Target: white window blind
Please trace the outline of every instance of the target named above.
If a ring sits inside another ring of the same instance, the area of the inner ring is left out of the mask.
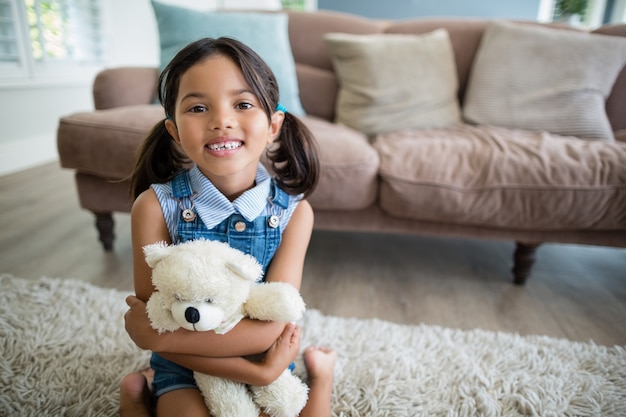
[[[98,0],[0,0],[0,79],[31,79],[67,77],[80,73],[81,69],[91,69],[104,63],[104,52],[102,38],[102,19]]]
[[[19,30],[16,2],[11,0],[0,0],[0,73],[5,77],[14,77],[23,75],[25,68],[24,55]]]

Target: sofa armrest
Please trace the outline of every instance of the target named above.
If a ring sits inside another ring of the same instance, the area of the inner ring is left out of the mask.
[[[129,105],[148,104],[153,102],[155,97],[155,92],[158,76],[158,72],[157,68],[151,67],[120,67],[116,68],[105,69],[97,74],[93,86],[93,96],[95,109],[99,110],[112,108]]]

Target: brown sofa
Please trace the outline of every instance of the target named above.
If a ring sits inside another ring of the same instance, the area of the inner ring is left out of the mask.
[[[389,33],[420,34],[439,28],[447,29],[452,43],[458,78],[458,102],[464,104],[472,65],[488,20],[452,19],[416,19],[399,22],[383,22],[340,13],[321,11],[313,13],[289,12],[289,37],[296,65],[301,101],[307,114],[303,119],[313,132],[320,145],[322,170],[319,185],[310,200],[315,212],[315,229],[426,234],[516,241],[513,274],[515,283],[524,284],[532,265],[536,247],[544,241],[626,247],[626,70],[622,70],[605,105],[616,140],[586,140],[533,131],[533,125],[525,129],[465,124],[446,127],[405,130],[370,137],[356,130],[334,122],[339,82],[324,35],[330,32],[361,34]],[[58,148],[62,167],[75,170],[80,206],[96,214],[96,224],[105,250],[111,250],[113,242],[113,212],[129,212],[128,181],[137,147],[153,124],[164,116],[160,107],[152,104],[157,76],[157,68],[115,68],[102,71],[95,80],[93,90],[96,111],[69,115],[61,119],[58,129]],[[626,37],[626,25],[600,27],[596,32]]]

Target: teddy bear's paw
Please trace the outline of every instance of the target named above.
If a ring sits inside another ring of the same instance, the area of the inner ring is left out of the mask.
[[[285,370],[278,379],[269,385],[260,387],[257,386],[251,387],[252,395],[255,402],[265,413],[271,417],[292,417],[297,416],[304,407],[308,399],[308,386],[303,383],[299,378],[292,374],[289,370]]]
[[[294,322],[302,318],[306,308],[304,301],[298,291],[293,285],[283,282],[268,282],[260,284],[253,285],[250,290],[250,294],[244,308],[248,316],[259,320],[263,320],[287,322]]]

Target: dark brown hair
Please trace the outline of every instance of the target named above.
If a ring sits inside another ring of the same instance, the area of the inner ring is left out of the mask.
[[[168,117],[173,118],[175,113],[175,105],[181,77],[192,66],[209,57],[219,55],[230,58],[241,70],[245,79],[258,99],[269,121],[279,102],[279,90],[277,80],[268,65],[251,49],[242,43],[231,38],[203,38],[188,45],[177,53],[161,74],[158,81],[158,98]],[[319,166],[316,142],[311,132],[297,117],[287,111],[279,135],[267,155],[279,185],[286,192],[293,195],[303,194],[307,197],[316,186],[319,174]],[[133,200],[153,183],[165,183],[191,163],[165,128],[165,118],[155,125],[139,149],[136,164],[131,175],[131,196]]]

